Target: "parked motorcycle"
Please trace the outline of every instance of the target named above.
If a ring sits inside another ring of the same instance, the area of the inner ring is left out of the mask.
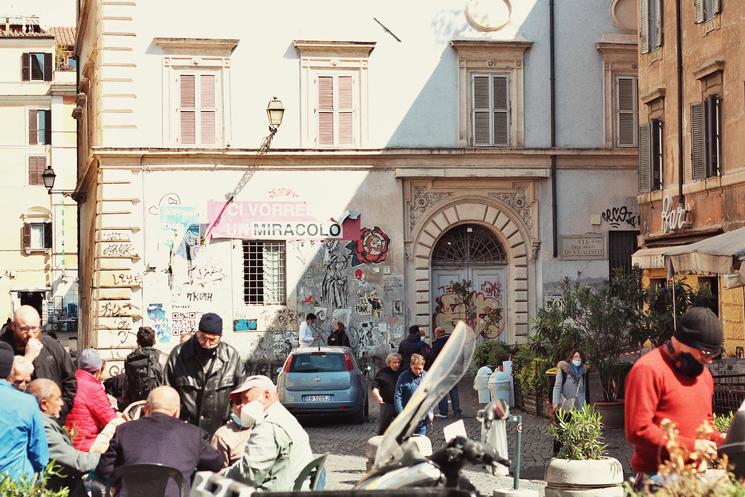
[[[466,463],[482,465],[493,472],[499,464],[510,467],[510,461],[501,457],[494,447],[460,436],[451,439],[441,448],[428,457],[422,456],[412,438],[412,434],[419,423],[458,382],[470,364],[475,349],[477,334],[463,322],[459,322],[436,360],[404,409],[394,420],[384,434],[371,469],[355,486],[355,490],[384,490],[427,487],[442,487],[463,490],[475,495],[475,487],[460,473]],[[503,400],[496,400],[477,413],[477,417],[484,427],[483,433],[487,433],[492,423],[508,416],[509,407]]]

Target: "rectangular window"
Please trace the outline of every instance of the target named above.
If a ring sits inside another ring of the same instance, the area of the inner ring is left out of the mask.
[[[185,145],[214,145],[218,142],[217,88],[216,75],[201,73],[183,73],[178,77],[179,99],[178,115],[179,133],[179,143]]]
[[[696,297],[695,305],[703,307],[708,307],[714,314],[719,315],[719,296],[718,277],[698,277],[698,283],[699,291]]]
[[[354,124],[354,79],[353,75],[330,74],[328,75],[318,75],[316,82],[318,91],[317,110],[318,119],[317,124],[318,133],[317,142],[320,146],[353,146],[355,133]]]
[[[53,68],[52,63],[52,53],[47,53],[31,52],[22,54],[22,81],[51,81]]]
[[[651,166],[651,190],[661,190],[663,187],[663,180],[664,176],[663,167],[664,162],[663,157],[663,123],[661,119],[653,119],[650,123],[650,131],[651,135],[650,140],[651,144],[650,148],[651,154],[650,162]]]
[[[624,274],[629,274],[632,270],[632,254],[638,249],[637,238],[639,231],[608,231],[608,244],[609,274],[613,279],[620,270]]]
[[[616,112],[616,146],[621,147],[633,147],[637,146],[637,129],[638,123],[637,100],[637,80],[636,76],[616,76],[616,100],[615,104]]]
[[[698,180],[721,175],[721,165],[722,135],[721,100],[719,95],[711,95],[702,102],[691,104],[691,138],[692,176],[694,180]]]
[[[46,157],[28,157],[28,185],[43,185],[43,180],[42,175],[46,167]]]
[[[29,110],[28,127],[28,137],[29,145],[46,145],[51,144],[51,110],[35,110]]]
[[[696,12],[696,23],[700,23],[708,21],[715,17],[717,15],[721,13],[721,0],[694,0]]]
[[[52,226],[51,222],[30,222],[23,224],[23,248],[26,250],[43,250],[52,248]]]
[[[262,241],[244,240],[243,245],[244,277],[244,303],[255,305],[285,305],[286,274],[286,247],[284,241]]]
[[[471,101],[472,145],[477,146],[510,146],[510,118],[509,81],[507,75],[487,74],[473,74],[471,81]]]
[[[662,45],[663,31],[662,14],[663,16],[662,0],[640,0],[640,30],[639,34],[640,38],[640,49],[641,53],[647,53],[653,51]]]

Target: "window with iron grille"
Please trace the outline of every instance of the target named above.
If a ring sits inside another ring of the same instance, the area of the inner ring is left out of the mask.
[[[262,305],[285,305],[286,271],[286,246],[284,241],[266,241],[244,240],[243,245],[244,275],[244,300],[245,304]]]

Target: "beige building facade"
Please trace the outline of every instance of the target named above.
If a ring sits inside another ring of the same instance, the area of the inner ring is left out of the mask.
[[[76,122],[72,117],[75,99],[75,65],[69,59],[74,41],[74,28],[42,28],[37,17],[0,17],[0,119],[3,129],[0,145],[6,166],[2,182],[0,200],[3,263],[0,269],[0,314],[3,320],[22,304],[33,305],[40,313],[46,330],[74,334],[77,330],[78,302],[77,275],[77,206],[69,196],[76,183]],[[58,176],[51,195],[44,186],[41,173],[51,164]]]
[[[114,371],[134,345],[137,326],[153,326],[165,351],[194,329],[202,312],[217,312],[224,318],[225,339],[266,372],[296,344],[298,325],[310,311],[317,315],[316,332],[324,341],[337,322],[345,323],[358,358],[383,358],[416,323],[430,336],[435,325],[449,327],[464,315],[452,291],[452,282],[468,281],[483,335],[511,343],[527,341],[532,314],[556,293],[563,277],[602,281],[617,261],[630,260],[638,232],[636,202],[636,77],[633,2],[612,0],[595,13],[598,29],[576,38],[579,3],[568,2],[557,30],[556,69],[555,132],[552,136],[548,15],[546,2],[496,2],[506,7],[487,12],[475,2],[406,5],[387,1],[352,12],[344,2],[331,2],[344,13],[342,23],[298,2],[214,7],[214,23],[196,22],[189,13],[201,3],[188,1],[175,10],[157,2],[81,0],[76,50],[81,68],[76,111],[81,132],[77,192],[87,194],[81,209],[81,341],[104,351]],[[265,107],[276,96],[287,110],[267,154],[256,147],[267,134]],[[502,309],[502,322],[488,326],[481,319],[489,307]],[[577,73],[592,74],[586,92],[578,92],[572,82]],[[264,22],[279,10],[287,17],[270,30]]]
[[[645,248],[634,258],[644,269],[648,284],[658,284],[668,276],[664,268],[664,251],[710,238],[745,226],[745,143],[739,138],[745,130],[743,85],[745,80],[745,72],[738,47],[745,30],[742,24],[745,8],[743,3],[702,0],[680,3],[679,16],[673,1],[641,0],[640,5],[639,105],[640,127],[640,187],[641,232],[640,245]],[[676,276],[686,279],[693,287],[707,287],[715,297],[713,308],[723,322],[725,330],[725,348],[728,354],[742,356],[745,349],[743,287],[730,285],[726,275],[693,270]],[[736,273],[739,260],[728,272]],[[680,78],[677,69],[680,64],[683,68]]]

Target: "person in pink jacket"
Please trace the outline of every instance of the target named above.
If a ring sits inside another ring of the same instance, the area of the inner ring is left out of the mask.
[[[73,444],[77,450],[88,451],[98,435],[111,420],[117,417],[117,412],[111,405],[105,392],[103,384],[100,379],[103,366],[103,360],[96,349],[85,349],[79,355],[76,376],[78,386],[72,409],[66,419],[65,425],[73,436]]]

